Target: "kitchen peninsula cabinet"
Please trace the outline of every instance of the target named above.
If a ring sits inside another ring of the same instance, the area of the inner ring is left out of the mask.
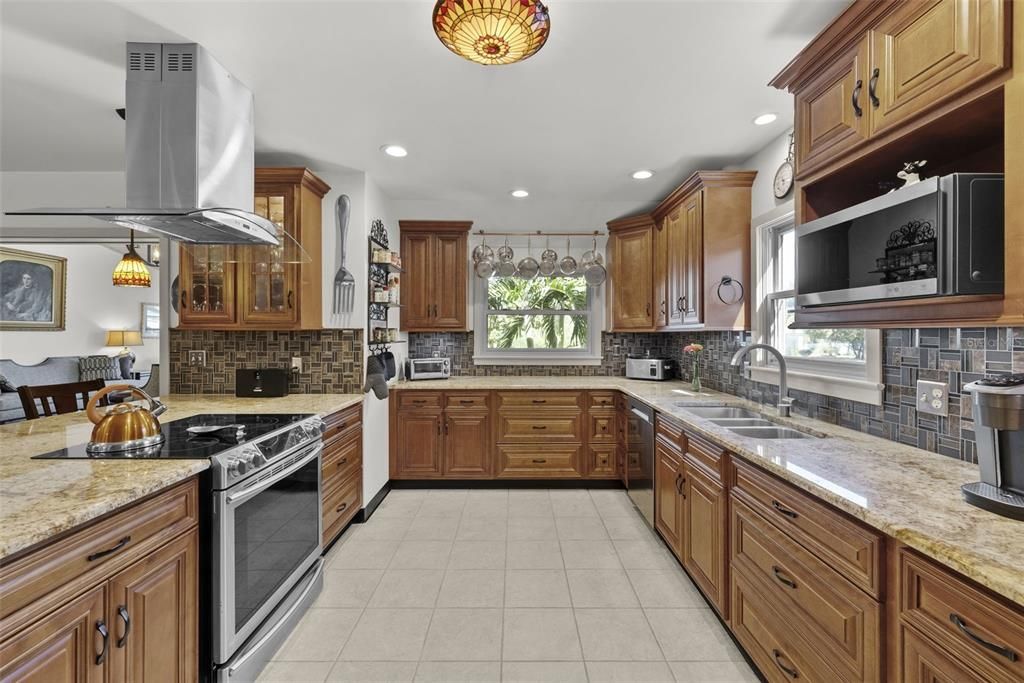
[[[5,597],[0,607],[0,681],[93,681],[102,682],[156,680],[195,681],[198,674],[198,486],[194,478],[148,498],[0,566],[0,592]]]
[[[467,301],[467,249],[468,233],[472,226],[471,221],[434,221],[400,220],[399,224],[401,236],[401,253],[404,271],[402,293],[401,330],[417,332],[465,330]]]
[[[493,445],[491,431],[490,394],[486,392],[406,392],[400,393],[396,401],[392,401],[391,475],[393,479],[466,478],[487,479],[493,476]]]
[[[321,489],[323,493],[322,512],[322,543],[325,548],[336,539],[362,507],[362,444],[363,430],[361,405],[356,405],[324,417],[323,451],[321,457]]]
[[[330,187],[307,169],[299,167],[257,168],[255,172],[254,212],[275,224],[281,246],[181,245],[179,279],[179,329],[262,329],[275,330],[320,329],[322,325],[322,200]]]
[[[744,330],[750,327],[749,285],[750,259],[750,194],[755,172],[698,171],[673,192],[651,213],[609,222],[609,309],[612,329],[616,331],[695,330]]]

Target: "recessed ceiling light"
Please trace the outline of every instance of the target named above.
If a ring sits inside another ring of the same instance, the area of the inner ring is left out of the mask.
[[[386,154],[393,157],[400,158],[407,156],[408,153],[406,149],[399,145],[391,144],[382,146],[381,150]]]
[[[524,189],[518,189],[511,191],[511,195],[516,198],[524,198],[529,196],[529,192]]]
[[[651,178],[655,174],[649,170],[638,170],[632,173],[632,179],[643,180]]]
[[[761,126],[769,124],[773,122],[777,119],[777,115],[774,113],[766,113],[756,117],[752,122],[756,125]]]

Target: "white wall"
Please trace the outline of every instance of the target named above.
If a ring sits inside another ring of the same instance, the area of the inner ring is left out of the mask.
[[[125,205],[125,176],[123,172],[2,172],[0,176],[0,238],[32,238],[42,233],[46,240],[57,239],[99,240],[113,238],[121,242],[128,231],[91,218],[38,217],[26,216],[6,216],[4,211],[42,207],[100,207]]]
[[[793,199],[792,193],[781,199],[775,198],[773,187],[774,180],[777,169],[787,158],[789,147],[789,136],[791,131],[787,131],[772,141],[753,155],[734,167],[729,167],[739,170],[753,170],[758,171],[752,187],[752,217],[758,217],[779,206],[792,204]]]
[[[104,245],[74,244],[17,244],[5,245],[21,250],[63,257],[67,258],[66,329],[62,331],[0,331],[0,355],[25,365],[38,363],[52,356],[80,356],[96,354],[115,355],[121,347],[104,347],[107,329],[141,329],[141,303],[159,303],[160,268],[152,268],[153,286],[147,289],[115,287],[111,284],[111,275],[123,252],[123,248]],[[151,364],[159,362],[159,338],[144,339],[144,346],[131,348],[136,355],[136,370],[148,370]]]

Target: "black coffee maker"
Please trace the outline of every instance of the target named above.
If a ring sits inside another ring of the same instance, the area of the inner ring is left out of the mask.
[[[978,461],[981,473],[981,481],[962,485],[962,492],[966,501],[979,507],[1001,515],[1024,521],[1024,374],[989,376],[964,386],[964,393],[970,392],[974,418]]]

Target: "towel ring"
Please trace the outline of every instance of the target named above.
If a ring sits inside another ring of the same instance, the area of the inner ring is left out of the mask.
[[[742,302],[745,295],[745,291],[743,285],[740,281],[729,276],[723,276],[718,284],[716,291],[716,295],[723,304],[728,305],[733,305]],[[739,290],[739,296],[728,302],[722,295],[722,288],[728,286],[735,295],[737,286]]]

